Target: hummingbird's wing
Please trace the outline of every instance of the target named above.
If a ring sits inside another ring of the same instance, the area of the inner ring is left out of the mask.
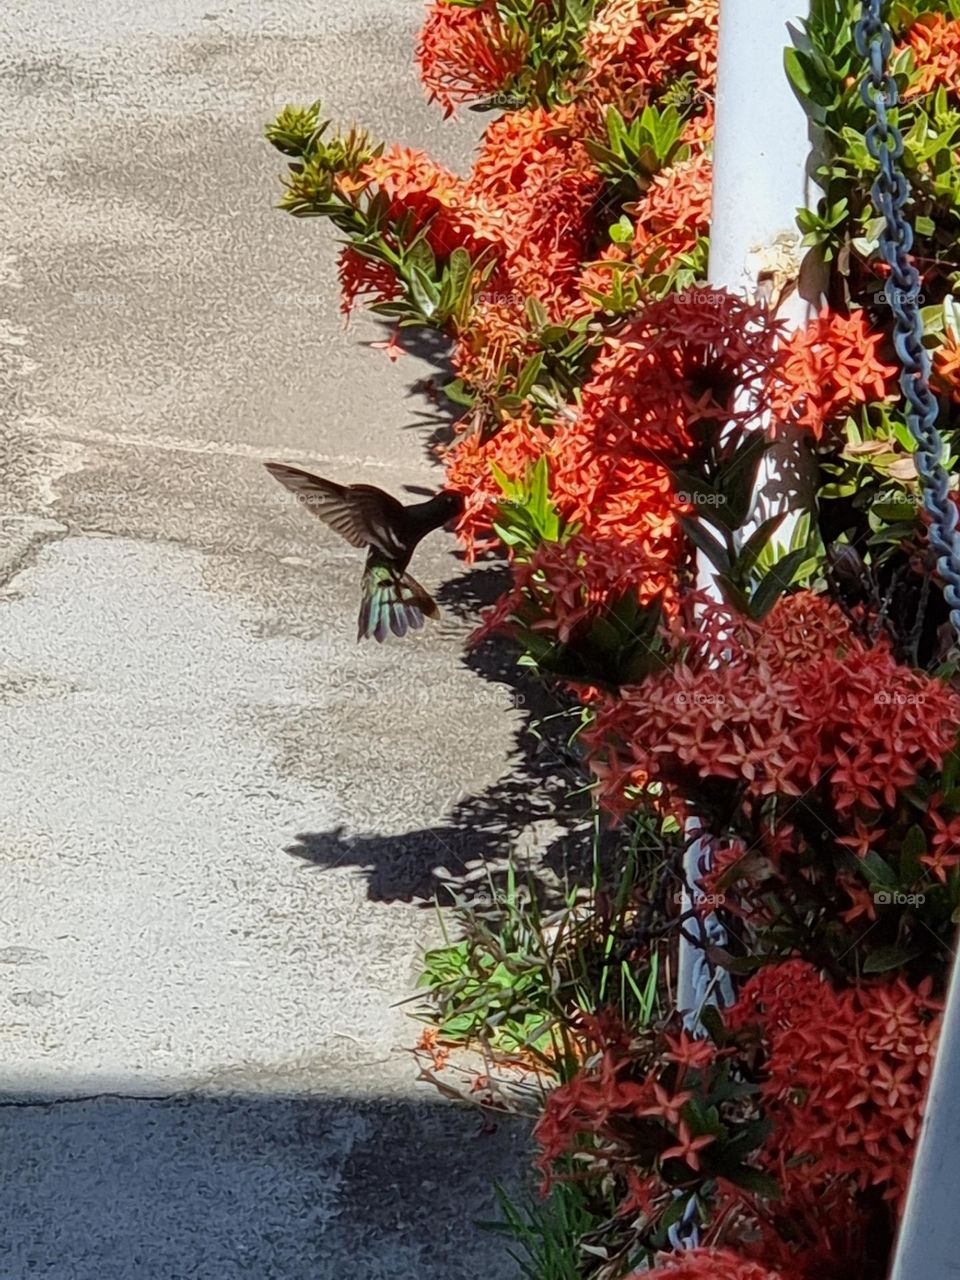
[[[374,546],[389,556],[401,557],[409,550],[401,535],[404,517],[402,504],[375,486],[359,485],[344,486],[294,467],[267,462],[266,468],[275,479],[296,496],[315,515],[347,541],[357,547]]]

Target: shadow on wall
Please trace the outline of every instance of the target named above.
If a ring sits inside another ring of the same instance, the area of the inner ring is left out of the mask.
[[[457,377],[451,362],[453,346],[449,337],[435,330],[426,328],[410,328],[400,331],[399,342],[404,350],[423,361],[432,371],[408,386],[406,399],[413,402],[415,416],[406,429],[423,433],[422,444],[427,457],[436,463],[438,447],[450,445],[454,438],[454,424],[467,410],[447,398],[442,389]],[[391,324],[378,320],[384,341],[397,336],[397,329]]]
[[[370,899],[378,901],[418,901],[425,905],[450,900],[448,887],[467,896],[490,894],[489,875],[498,887],[504,884],[509,856],[520,851],[535,878],[543,902],[557,904],[565,884],[588,879],[594,856],[594,834],[585,768],[568,741],[577,722],[572,700],[567,703],[524,673],[509,645],[499,637],[464,651],[461,660],[479,679],[508,687],[523,718],[516,735],[509,771],[485,791],[458,800],[443,824],[404,834],[376,833],[347,836],[342,827],[320,832],[302,832],[287,852],[321,868],[354,864],[368,877]],[[448,583],[436,594],[441,605],[462,619],[478,620],[480,609],[492,603],[507,588],[509,576],[504,565],[480,565]],[[603,855],[616,844],[616,832],[600,833]],[[445,876],[436,870],[439,865],[451,874]],[[543,829],[529,833],[537,823]]]
[[[344,1280],[516,1280],[517,1271],[498,1238],[476,1227],[475,1220],[497,1218],[491,1182],[515,1183],[529,1165],[526,1127],[514,1120],[487,1127],[478,1112],[430,1100],[252,1095],[184,1095],[159,1100],[113,1095],[62,1101],[3,1097],[3,1190],[0,1215],[0,1277],[10,1280],[36,1275],[52,1280],[170,1280],[196,1276],[205,1280]]]

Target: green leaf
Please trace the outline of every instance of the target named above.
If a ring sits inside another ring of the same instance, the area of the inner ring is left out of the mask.
[[[868,954],[864,962],[862,972],[867,973],[881,973],[902,968],[920,953],[916,952],[909,952],[902,948],[895,946],[890,946],[875,949]]]
[[[458,378],[446,384],[442,388],[445,395],[452,403],[467,407],[473,407],[475,400],[475,394],[468,390],[462,378]]]
[[[425,238],[418,238],[405,251],[406,260],[432,281],[436,271],[436,258],[429,244]]]
[[[793,85],[803,96],[808,98],[812,96],[813,86],[806,66],[797,49],[789,47],[784,50],[784,64],[788,77]]]
[[[622,157],[625,153],[625,145],[627,141],[626,130],[623,117],[616,106],[611,105],[608,109],[606,115],[606,125],[611,148],[615,155]]]
[[[452,311],[456,309],[468,286],[473,272],[473,264],[468,252],[461,247],[457,247],[451,254],[444,270],[444,286],[449,290],[449,300],[448,309]]]
[[[533,296],[526,298],[525,309],[528,320],[533,330],[537,331],[542,329],[549,323],[549,316],[544,306],[540,300]]]
[[[716,1006],[706,1004],[700,1013],[700,1021],[713,1043],[721,1047],[726,1041],[726,1031],[722,1017]]]
[[[609,228],[609,235],[612,242],[616,244],[630,244],[633,240],[635,231],[633,223],[624,213],[618,221]]]
[[[525,399],[538,379],[544,364],[544,356],[542,352],[536,354],[527,361],[518,378],[516,390],[517,394],[521,399]]]
[[[743,545],[737,557],[737,567],[740,572],[742,581],[746,580],[753,569],[760,555],[770,542],[773,535],[788,514],[784,511],[771,516],[762,522]]]
[[[731,563],[729,555],[722,543],[711,533],[700,519],[688,517],[681,517],[679,522],[685,534],[698,550],[704,553],[715,568],[722,573],[729,574],[731,570]]]
[[[769,1175],[761,1171],[748,1166],[741,1166],[725,1173],[725,1177],[736,1185],[768,1200],[776,1200],[782,1198],[782,1191],[778,1183]]]
[[[919,859],[927,850],[927,842],[926,835],[922,828],[915,824],[908,831],[901,845],[901,852],[904,856],[914,859]]]
[[[751,598],[751,612],[754,618],[761,620],[767,615],[779,598],[788,590],[792,583],[797,570],[807,557],[806,549],[800,548],[788,553],[777,562],[763,580]]]
[[[440,292],[436,283],[414,264],[411,269],[409,277],[409,287],[412,298],[425,318],[430,321],[436,312]]]
[[[960,754],[956,749],[952,749],[945,758],[941,778],[941,788],[945,794],[955,790],[960,779]]]
[[[871,849],[859,860],[857,865],[865,872],[871,885],[878,885],[889,888],[895,888],[899,886],[899,879],[895,872],[883,858]]]

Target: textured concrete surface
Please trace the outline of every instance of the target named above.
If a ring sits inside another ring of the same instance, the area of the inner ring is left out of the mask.
[[[465,165],[472,127],[447,125],[424,102],[410,63],[419,6],[402,0],[181,0],[154,7],[130,0],[23,0],[0,23],[0,735],[0,1280],[220,1277],[511,1280],[516,1269],[471,1220],[491,1214],[490,1180],[522,1165],[523,1135],[505,1125],[494,1133],[412,1085],[411,1026],[396,1002],[408,996],[419,947],[434,937],[427,901],[439,877],[461,874],[510,842],[537,843],[550,818],[512,759],[519,716],[511,689],[462,658],[473,595],[446,535],[434,535],[417,558],[416,575],[430,587],[453,580],[446,619],[403,645],[359,649],[352,641],[361,559],[287,500],[259,464],[272,457],[393,489],[437,484],[424,446],[436,423],[414,384],[436,370],[437,352],[390,362],[367,345],[383,335],[368,321],[343,329],[334,287],[335,245],[326,229],[273,212],[281,160],[260,139],[262,125],[284,101],[323,97],[332,114]],[[509,824],[498,816],[501,799],[517,802]]]
[[[130,1280],[144,1276],[173,1280],[251,1277],[260,1280],[393,1280],[420,1277],[430,1280],[501,1280],[515,1275],[477,1231],[470,1214],[488,1199],[489,1160],[477,1161],[475,1135],[451,1125],[449,1109],[397,1100],[375,1102],[298,1100],[256,1096],[131,1102],[117,1097],[8,1112],[4,1118],[4,1147],[16,1146],[17,1179],[4,1183],[0,1244],[0,1278],[18,1280],[36,1276]]]

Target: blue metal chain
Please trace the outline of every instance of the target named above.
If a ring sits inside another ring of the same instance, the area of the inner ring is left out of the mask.
[[[702,1011],[708,1004],[728,1006],[734,1002],[733,984],[729,974],[708,960],[708,946],[726,947],[728,940],[726,931],[718,915],[711,912],[698,917],[701,933],[699,944],[681,935],[679,946],[686,949],[690,966],[693,1007],[682,1011],[684,1027],[693,1036],[706,1036],[706,1030],[701,1020]],[[677,1188],[673,1198],[679,1199],[688,1194],[687,1201],[678,1220],[669,1227],[667,1232],[669,1243],[676,1250],[697,1248],[701,1240],[698,1219],[699,1204],[697,1192],[687,1193]],[[701,877],[713,862],[712,850],[709,838],[693,838],[685,859],[686,882],[684,897],[689,899],[685,906],[691,906]],[[693,836],[700,824],[688,824],[688,836]]]
[[[698,1247],[700,1242],[700,1233],[697,1219],[699,1204],[697,1193],[693,1192],[689,1195],[680,1218],[667,1229],[667,1235],[669,1243],[674,1250],[684,1250]],[[685,1193],[676,1189],[674,1195],[677,1199]]]
[[[871,192],[872,202],[885,224],[879,243],[882,258],[890,269],[884,292],[894,315],[894,342],[901,365],[900,387],[906,403],[906,422],[917,446],[914,459],[922,484],[924,506],[930,518],[929,539],[934,550],[955,635],[960,636],[960,539],[957,535],[958,512],[950,497],[950,479],[943,464],[944,444],[936,425],[939,405],[930,388],[931,357],[924,346],[919,273],[910,256],[914,238],[913,227],[903,214],[910,197],[910,187],[898,164],[905,150],[901,131],[889,120],[888,112],[899,104],[898,88],[888,69],[894,38],[883,18],[883,0],[863,0],[862,16],[855,25],[856,50],[870,63],[860,91],[864,103],[875,112],[875,123],[868,128],[865,139],[868,151],[881,167]]]

